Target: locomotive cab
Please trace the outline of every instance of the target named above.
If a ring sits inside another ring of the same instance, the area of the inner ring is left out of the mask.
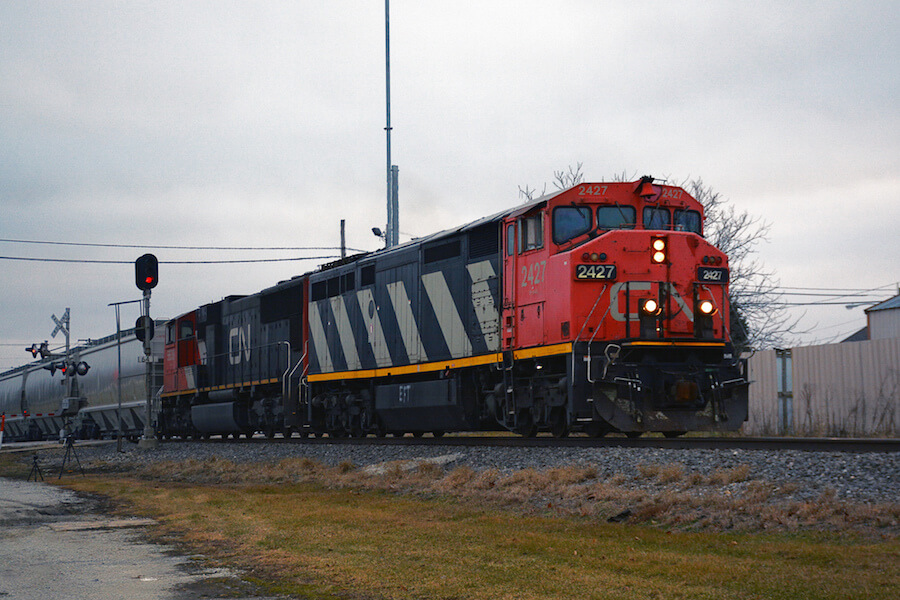
[[[163,394],[192,392],[197,388],[197,369],[201,361],[196,333],[197,325],[197,311],[192,311],[168,322],[166,326],[164,365],[164,381]]]

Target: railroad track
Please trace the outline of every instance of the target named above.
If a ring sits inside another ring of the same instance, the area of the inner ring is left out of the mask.
[[[825,438],[735,437],[696,437],[690,436],[675,438],[651,437],[632,438],[622,437],[607,437],[601,438],[579,437],[556,438],[549,436],[526,438],[515,436],[475,436],[413,437],[408,435],[404,437],[326,438],[287,439],[277,438],[271,441],[286,443],[404,446],[506,447],[552,447],[575,448],[606,447],[692,449],[786,450],[858,453],[885,453],[900,452],[900,439],[878,438]],[[208,440],[213,443],[253,443],[254,440],[215,440]]]
[[[857,453],[887,453],[900,452],[900,439],[880,438],[828,438],[732,437],[696,437],[690,436],[675,438],[651,437],[632,438],[622,437],[608,437],[600,438],[578,437],[556,438],[549,436],[526,438],[511,435],[483,436],[450,435],[443,437],[425,436],[347,438],[318,437],[286,439],[279,437],[270,440],[260,435],[250,440],[244,439],[239,440],[215,438],[204,441],[210,444],[249,444],[262,442],[322,445],[332,444],[366,446],[424,446],[482,447],[597,448],[733,449],[748,450],[785,450]],[[3,452],[21,452],[60,447],[57,442],[22,442],[4,444]],[[79,440],[75,444],[80,447],[109,443],[111,441],[99,441]],[[175,440],[162,444],[179,442]]]

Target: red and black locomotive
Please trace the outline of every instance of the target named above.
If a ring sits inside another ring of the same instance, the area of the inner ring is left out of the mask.
[[[688,430],[714,431],[737,430],[747,417],[748,385],[744,366],[731,345],[728,258],[703,238],[703,207],[682,188],[657,184],[647,176],[636,182],[581,184],[478,221],[385,250],[353,256],[246,297],[230,297],[175,318],[166,327],[165,380],[157,426],[162,435],[251,434],[258,431],[343,436],[508,429],[527,436],[546,430],[559,437],[577,430],[595,436],[614,431],[634,435],[653,430],[673,436]]]

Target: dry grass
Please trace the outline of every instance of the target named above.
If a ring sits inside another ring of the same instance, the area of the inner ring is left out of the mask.
[[[153,516],[161,522],[160,540],[180,544],[234,566],[245,568],[280,592],[318,598],[452,599],[491,600],[679,598],[895,598],[900,591],[900,577],[896,569],[900,542],[809,534],[799,535],[694,533],[625,524],[608,524],[592,515],[569,518],[497,508],[496,503],[475,502],[476,494],[422,498],[409,494],[386,493],[384,486],[353,479],[353,485],[338,484],[339,479],[360,474],[318,467],[293,474],[304,479],[313,470],[327,475],[328,486],[310,483],[246,484],[154,482],[110,476],[68,479],[72,487],[106,494],[121,501],[128,512]],[[606,496],[637,503],[636,519],[659,519],[685,500],[682,492],[649,493],[631,490],[623,498],[621,488],[591,479],[581,484],[593,497],[592,505],[602,505]],[[554,478],[538,471],[497,477],[492,487],[512,494],[533,486],[547,494]],[[461,490],[480,476],[457,468],[434,481],[446,489]],[[810,506],[798,510],[797,519],[807,518],[818,509]],[[386,482],[398,476],[394,472],[378,476]],[[274,473],[284,473],[284,464],[271,466]],[[406,471],[411,479],[420,474]]]
[[[528,469],[505,474],[494,468],[477,472],[465,466],[449,469],[428,461],[398,461],[384,464],[377,469],[361,469],[347,460],[332,468],[307,458],[286,459],[276,463],[245,465],[218,458],[157,463],[137,469],[133,476],[146,480],[197,484],[258,485],[313,484],[331,488],[385,491],[457,498],[476,506],[511,508],[521,513],[581,517],[600,522],[628,513],[622,520],[684,530],[766,531],[846,531],[864,535],[900,537],[900,503],[869,504],[842,500],[829,491],[815,498],[796,499],[797,485],[778,485],[753,478],[750,467],[744,464],[706,474],[688,471],[682,463],[640,465],[634,474],[619,473],[602,480],[594,467],[572,466],[546,470]],[[7,460],[4,470],[22,478],[27,472],[26,465]],[[113,465],[93,464],[95,470],[112,470]]]
[[[793,500],[794,489],[755,479],[745,465],[709,474],[690,473],[682,464],[644,465],[635,473],[620,473],[602,480],[591,466],[505,473],[495,470],[477,472],[467,467],[447,469],[433,463],[395,462],[371,472],[346,462],[331,468],[307,459],[290,459],[271,464],[237,464],[220,459],[159,464],[146,468],[63,479],[71,487],[112,497],[126,513],[152,516],[160,521],[159,538],[246,570],[254,577],[270,582],[272,592],[315,598],[455,599],[644,598],[894,598],[900,596],[900,505],[868,505],[844,502],[828,491],[815,499]]]
[[[305,458],[248,466],[216,458],[207,460],[161,463],[140,469],[135,475],[143,479],[211,484],[314,484],[327,487],[397,492],[457,498],[476,505],[512,508],[522,513],[585,517],[600,521],[628,512],[627,521],[688,530],[737,530],[741,531],[784,530],[850,531],[861,534],[894,537],[900,535],[900,504],[866,504],[843,501],[830,492],[813,499],[795,500],[796,485],[778,485],[752,478],[750,466],[744,464],[706,474],[690,472],[680,463],[639,465],[637,474],[617,474],[602,481],[594,467],[571,466],[545,470],[527,469],[504,474],[495,468],[477,472],[465,466],[447,470],[431,461],[396,461],[363,470],[346,461],[332,468]]]

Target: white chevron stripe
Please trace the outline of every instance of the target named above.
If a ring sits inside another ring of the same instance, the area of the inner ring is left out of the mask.
[[[331,299],[330,303],[335,319],[338,333],[348,370],[355,370],[361,367],[351,324],[342,295]]]
[[[423,286],[429,298],[437,318],[441,330],[452,357],[456,358],[460,357],[471,356],[472,352],[472,347],[462,320],[458,312],[445,278],[441,271],[422,275]]]
[[[378,367],[386,367],[392,365],[389,349],[385,337],[379,314],[378,313],[372,292],[369,288],[357,291],[357,298],[362,316],[364,320],[368,334],[368,341],[370,345]]]
[[[467,265],[468,272],[472,280],[472,299],[474,308],[488,351],[498,351],[500,347],[499,320],[499,314],[489,287],[488,280],[495,278],[496,274],[490,261],[486,260],[481,262]]]
[[[413,364],[422,360],[428,360],[419,333],[418,328],[404,283],[399,281],[387,284],[387,290],[393,306],[409,363]]]
[[[310,335],[317,358],[319,366],[320,372],[334,372],[333,363],[328,349],[326,336],[318,308],[319,303],[312,303],[309,308],[309,321]]]

